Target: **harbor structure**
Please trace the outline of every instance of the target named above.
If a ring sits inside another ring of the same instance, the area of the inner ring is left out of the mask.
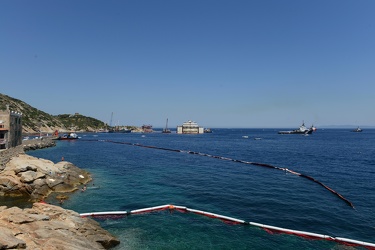
[[[6,110],[0,110],[0,150],[4,149],[8,149],[22,144],[22,113],[9,110],[9,106],[8,104]]]
[[[188,121],[183,123],[181,126],[177,126],[177,133],[180,134],[199,134],[204,133],[204,129],[203,127],[199,127],[197,123],[193,121],[189,120]]]

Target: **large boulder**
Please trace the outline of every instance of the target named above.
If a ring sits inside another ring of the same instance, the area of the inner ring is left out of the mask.
[[[45,176],[45,174],[40,172],[31,171],[27,171],[20,174],[20,181],[24,183],[31,183],[38,179],[46,177]]]
[[[0,195],[5,196],[28,196],[33,202],[42,200],[52,192],[72,192],[76,190],[79,185],[85,184],[91,180],[91,176],[88,172],[77,167],[70,162],[62,161],[55,164],[51,161],[30,156],[23,153],[17,156],[12,158],[6,165],[3,171],[0,172]]]
[[[16,207],[8,208],[4,207],[0,207],[0,249],[14,249],[65,250],[109,249],[119,244],[119,241],[105,230],[101,228],[97,222],[88,218],[81,218],[79,214],[73,211],[64,209],[60,207],[43,203],[34,203],[32,208],[21,209]]]
[[[15,237],[13,231],[5,227],[0,225],[0,249],[25,249],[26,247],[26,243],[22,240]]]
[[[4,175],[0,174],[0,195],[5,196],[18,196],[23,195],[22,190],[21,192],[20,188],[22,185],[22,184],[19,179],[15,176],[9,175]]]
[[[23,164],[24,165],[20,165],[16,166],[14,170],[15,174],[17,174],[21,172],[25,172],[30,170],[33,171],[37,171],[38,168],[35,166],[31,166]]]

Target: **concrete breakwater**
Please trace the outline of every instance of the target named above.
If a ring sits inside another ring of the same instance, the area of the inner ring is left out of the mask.
[[[22,144],[24,151],[40,149],[50,147],[52,147],[56,145],[55,141],[51,138],[49,137],[44,137],[40,138],[27,140],[24,140]]]

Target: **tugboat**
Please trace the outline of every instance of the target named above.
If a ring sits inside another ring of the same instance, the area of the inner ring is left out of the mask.
[[[78,135],[74,132],[69,133],[65,134],[64,134],[61,136],[60,137],[57,130],[56,130],[53,135],[55,137],[51,139],[60,140],[74,140],[79,139]]]
[[[59,137],[58,140],[74,140],[79,139],[78,135],[76,133],[72,132],[68,134],[63,134],[63,136]]]
[[[362,132],[362,129],[359,127],[355,128],[357,129],[352,130],[352,132]]]
[[[131,133],[131,130],[123,126],[121,126],[123,127],[117,126],[115,128],[108,131],[110,133]]]
[[[304,122],[303,122],[301,126],[297,129],[290,131],[279,131],[278,134],[311,134],[314,130],[315,127],[312,126],[312,127],[308,129],[305,125]]]

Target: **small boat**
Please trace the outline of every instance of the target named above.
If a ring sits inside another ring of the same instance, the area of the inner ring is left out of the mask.
[[[58,135],[58,131],[55,131],[54,136],[56,136],[56,137],[52,139],[59,140],[74,140],[79,139],[78,135],[74,132],[68,133],[66,133],[61,136]]]
[[[352,132],[362,132],[362,129],[359,127],[357,127],[357,128],[351,131]]]
[[[204,131],[204,133],[212,133],[212,130],[209,128],[205,128]]]
[[[309,129],[305,126],[304,121],[301,126],[297,129],[289,131],[279,131],[278,134],[311,134],[314,130],[314,128],[317,129],[313,126]]]
[[[124,129],[120,129],[116,132],[121,133],[131,133],[131,129],[123,128]]]
[[[131,133],[131,129],[129,129],[125,127],[116,127],[113,129],[109,130],[109,133]]]
[[[72,140],[79,139],[78,135],[76,133],[72,132],[68,134],[63,134],[62,136],[57,139],[59,140]]]

